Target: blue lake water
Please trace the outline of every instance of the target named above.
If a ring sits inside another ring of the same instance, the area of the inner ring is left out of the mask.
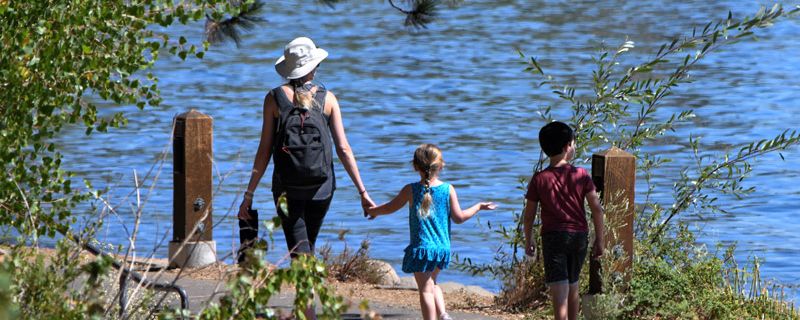
[[[282,82],[272,67],[285,43],[297,36],[308,36],[331,54],[318,71],[318,79],[338,95],[348,136],[370,195],[378,202],[389,200],[403,185],[419,178],[409,165],[414,147],[426,141],[441,146],[448,167],[441,178],[455,185],[463,206],[487,199],[501,204],[499,209],[452,228],[452,250],[477,262],[490,263],[501,240],[486,224],[512,226],[512,213],[521,210],[522,194],[517,180],[529,177],[540,153],[536,135],[543,124],[536,111],[550,104],[560,120],[570,115],[569,107],[544,88],[535,88],[532,76],[524,72],[516,49],[539,58],[544,68],[563,82],[585,87],[591,81],[592,57],[603,43],[614,47],[629,39],[637,45],[625,61],[632,63],[651,56],[662,43],[733,11],[735,16],[753,15],[759,6],[748,1],[685,1],[681,3],[654,1],[469,1],[456,8],[441,8],[441,19],[420,32],[410,32],[402,26],[403,18],[382,1],[350,1],[334,9],[304,1],[269,1],[265,15],[266,24],[244,36],[241,49],[229,44],[213,46],[204,59],[185,62],[169,57],[160,60],[153,71],[159,76],[164,105],[140,111],[131,106],[104,106],[102,114],[124,111],[130,121],[127,127],[85,138],[82,127],[66,131],[60,142],[65,151],[65,165],[100,188],[108,187],[117,213],[108,217],[99,238],[110,243],[127,245],[128,231],[133,229],[134,171],[142,178],[151,168],[155,168],[144,184],[153,190],[148,194],[136,244],[140,256],[153,252],[159,257],[167,257],[166,241],[171,238],[172,176],[170,133],[173,117],[194,107],[214,118],[214,158],[215,162],[214,235],[221,255],[229,255],[238,242],[235,213],[250,172],[261,125],[261,104],[266,91]],[[654,200],[671,205],[672,185],[682,167],[692,165],[688,144],[689,134],[701,138],[701,149],[720,155],[738,144],[773,137],[784,129],[797,129],[800,123],[797,107],[800,100],[800,19],[795,19],[758,32],[759,41],[746,41],[725,47],[709,56],[691,73],[696,81],[680,86],[659,110],[660,116],[692,108],[699,116],[644,149],[674,159],[653,177],[659,188]],[[800,284],[800,241],[797,205],[800,201],[800,151],[791,150],[759,159],[745,186],[755,186],[757,191],[741,200],[723,196],[728,215],[683,216],[702,231],[702,243],[738,242],[737,258],[742,262],[753,255],[763,259],[762,276],[787,284]],[[406,210],[369,222],[362,217],[356,190],[337,162],[338,189],[318,242],[341,248],[337,233],[346,228],[348,245],[357,246],[363,238],[371,240],[371,256],[391,262],[398,270],[408,238]],[[267,218],[275,213],[269,186],[270,168],[255,195],[255,205]],[[441,280],[479,285],[497,292],[500,283],[448,269]],[[197,41],[202,35],[202,24],[168,29],[170,34],[186,34]],[[270,259],[276,259],[286,252],[282,232],[277,232]],[[158,162],[164,152],[168,152],[166,162]],[[640,177],[637,190],[646,189]]]

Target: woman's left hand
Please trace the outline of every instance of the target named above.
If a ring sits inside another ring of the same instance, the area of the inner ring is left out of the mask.
[[[370,197],[369,198],[368,192],[364,191],[361,195],[361,204],[363,211],[364,217],[368,216],[366,209],[371,207],[375,207],[376,205]]]

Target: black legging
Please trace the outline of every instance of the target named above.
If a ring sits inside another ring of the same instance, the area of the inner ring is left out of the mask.
[[[332,198],[332,196],[324,200],[303,200],[287,199],[288,215],[283,212],[278,204],[279,194],[273,194],[276,209],[278,214],[281,219],[281,224],[284,231],[288,249],[290,250],[293,258],[300,254],[314,253],[315,243],[325,216],[329,208]]]

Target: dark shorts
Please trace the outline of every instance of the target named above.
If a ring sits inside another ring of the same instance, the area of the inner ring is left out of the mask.
[[[277,203],[279,195],[274,194],[275,206],[278,214],[281,219],[281,223],[285,236],[288,250],[290,250],[292,258],[301,253],[314,253],[316,240],[332,199],[332,196],[324,200],[305,200],[287,199],[288,213],[282,212]]]
[[[569,232],[557,231],[555,232],[548,232],[542,235],[543,260],[545,271],[545,280],[548,285],[552,284],[565,283],[573,284],[578,282],[581,269],[587,253],[588,241],[588,234],[585,232]]]

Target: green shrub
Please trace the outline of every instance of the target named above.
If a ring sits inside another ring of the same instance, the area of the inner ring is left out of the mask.
[[[101,257],[81,265],[78,247],[68,240],[61,240],[52,255],[46,255],[26,246],[13,246],[0,267],[0,274],[10,275],[12,279],[4,294],[9,294],[10,309],[15,311],[22,319],[108,319],[108,312],[114,312],[113,295],[109,295],[108,288],[104,286],[111,276],[111,260]]]
[[[219,304],[214,303],[202,310],[196,319],[254,319],[258,317],[266,319],[278,319],[280,315],[277,311],[267,306],[271,297],[280,292],[283,285],[287,284],[295,286],[295,296],[293,316],[297,319],[305,319],[303,311],[314,303],[314,297],[317,296],[321,302],[322,312],[319,317],[325,319],[336,319],[348,309],[342,298],[325,285],[327,274],[324,263],[312,256],[302,255],[292,261],[289,268],[277,269],[272,268],[263,261],[264,251],[260,250],[253,250],[239,274],[230,281],[227,286],[229,292],[221,298]],[[161,319],[172,319],[181,316],[181,311],[162,314]]]

